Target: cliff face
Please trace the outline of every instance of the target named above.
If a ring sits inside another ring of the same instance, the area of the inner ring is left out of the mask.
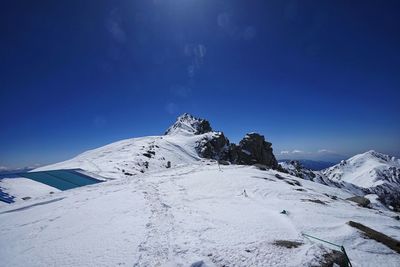
[[[236,164],[248,165],[259,164],[265,165],[272,168],[277,168],[278,164],[276,159],[273,153],[272,143],[266,141],[264,137],[257,133],[249,133],[240,141],[238,145],[231,144],[230,148],[228,160]]]

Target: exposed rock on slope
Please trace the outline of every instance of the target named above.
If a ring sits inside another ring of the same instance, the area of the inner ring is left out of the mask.
[[[228,161],[234,164],[247,165],[261,164],[274,169],[278,167],[277,161],[273,153],[271,142],[266,142],[264,136],[254,133],[248,134],[242,139],[238,145],[229,142],[229,141],[222,132],[216,132],[214,135],[205,137],[197,146],[197,150],[200,156],[205,158]]]
[[[288,160],[284,161],[278,162],[284,172],[289,173],[289,174],[303,179],[308,180],[322,184],[341,188],[340,184],[332,181],[330,180],[320,172],[318,171],[314,171],[303,166],[303,165],[300,161],[296,160]]]
[[[257,133],[249,133],[240,141],[239,145],[231,145],[229,153],[228,158],[231,162],[238,164],[249,165],[258,164],[262,164],[275,169],[278,165],[277,161],[273,153],[272,146],[270,142],[265,141],[265,137]]]
[[[210,159],[230,161],[231,163],[245,165],[261,164],[274,169],[278,167],[277,161],[273,153],[272,146],[270,142],[265,141],[265,137],[257,133],[249,133],[242,139],[238,145],[231,143],[227,137],[221,132],[213,132],[213,131],[208,120],[196,118],[186,113],[179,117],[175,123],[166,131],[166,135],[201,135],[207,133],[196,146],[199,156]]]
[[[193,117],[193,116],[187,113],[184,113],[184,114],[178,117],[176,122],[171,126],[169,127],[165,133],[165,135],[183,134],[188,135],[192,134],[197,135],[212,132],[212,129],[209,122],[207,120]]]
[[[222,132],[217,132],[212,136],[207,138],[207,137],[201,140],[198,144],[196,148],[200,156],[204,158],[220,160],[226,160],[229,154],[230,148],[230,143],[228,139],[226,138]]]
[[[317,176],[315,172],[309,169],[304,167],[298,160],[286,160],[279,162],[279,163],[285,171],[286,172],[294,176],[304,179],[313,181],[316,177]]]

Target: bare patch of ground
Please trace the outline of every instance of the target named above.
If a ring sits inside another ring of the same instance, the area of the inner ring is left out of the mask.
[[[343,253],[338,251],[333,250],[329,253],[326,253],[322,255],[322,259],[320,263],[320,267],[330,267],[335,266],[335,264],[341,267],[347,267],[349,266],[345,256]]]
[[[316,203],[318,204],[327,205],[327,203],[322,201],[318,199],[302,199],[303,202],[307,201],[310,202]]]
[[[277,246],[289,248],[296,248],[302,245],[303,245],[303,243],[295,241],[285,240],[276,240],[273,244]]]

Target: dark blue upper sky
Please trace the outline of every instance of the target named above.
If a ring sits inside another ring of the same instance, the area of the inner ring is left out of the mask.
[[[262,132],[273,145],[275,153],[283,157],[290,156],[294,149],[312,154],[323,148],[346,156],[372,149],[399,156],[400,152],[400,38],[400,1],[236,1],[200,0],[80,1],[2,1],[0,12],[0,166],[17,167],[55,162],[69,158],[81,152],[124,138],[161,134],[180,113],[186,112],[209,119],[215,129],[224,131],[232,141],[238,141],[247,131]]]

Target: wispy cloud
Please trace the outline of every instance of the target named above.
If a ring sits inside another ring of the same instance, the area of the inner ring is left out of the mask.
[[[336,153],[335,151],[326,149],[320,149],[314,152],[315,151],[305,151],[297,149],[293,149],[295,150],[283,150],[279,153],[284,155],[297,154],[331,154]]]
[[[204,62],[205,57],[207,52],[206,46],[203,44],[199,43],[197,44],[186,44],[183,49],[183,52],[186,57],[190,58],[190,63],[187,68],[187,71],[189,78],[193,78],[195,74],[195,73],[201,66]]]
[[[291,151],[287,150],[284,150],[279,153],[285,155],[296,154],[307,154],[309,153],[301,150],[295,149]]]
[[[295,154],[304,154],[305,152],[301,150],[294,150],[290,153]]]
[[[256,29],[254,26],[248,25],[240,25],[235,22],[233,14],[225,12],[223,12],[217,15],[217,23],[218,27],[234,40],[242,40],[249,41],[255,38],[257,33]]]
[[[126,33],[123,28],[122,25],[122,19],[120,13],[118,9],[113,9],[110,13],[110,14],[106,21],[106,28],[112,36],[115,41],[121,44],[126,42]]]
[[[4,171],[9,170],[9,168],[5,166],[0,166],[0,171]]]
[[[336,152],[331,150],[325,149],[321,149],[317,151],[319,152],[317,153],[336,153]]]

